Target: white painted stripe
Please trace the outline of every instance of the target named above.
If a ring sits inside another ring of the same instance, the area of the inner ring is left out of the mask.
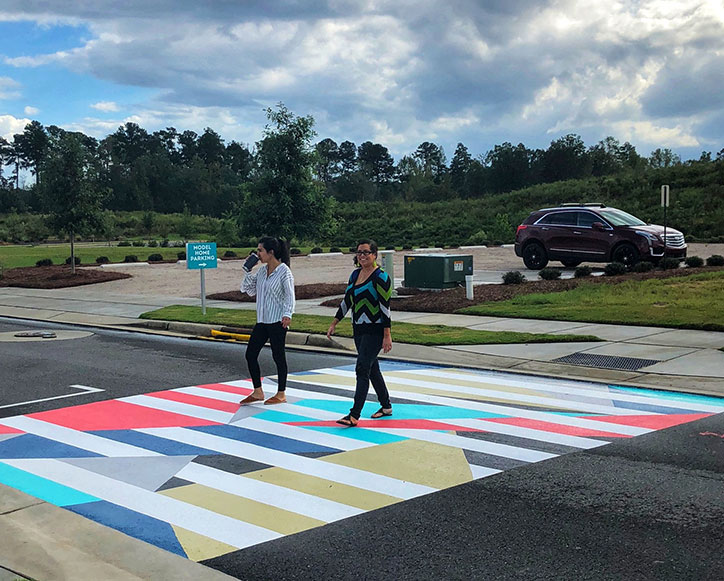
[[[471,438],[438,432],[433,430],[410,429],[388,428],[390,429],[377,428],[377,431],[393,435],[397,435],[450,447],[484,453],[500,457],[528,462],[536,462],[551,459],[558,455],[545,452]]]
[[[215,400],[233,403],[239,403],[245,396],[241,394],[230,393],[212,389],[208,389],[195,386],[189,387],[178,388],[171,390],[173,392],[202,397]]]
[[[72,388],[81,390],[81,392],[49,397],[10,404],[0,406],[0,409],[4,409],[37,403],[66,398],[73,397],[104,391],[103,389],[75,384],[70,386]]]
[[[411,498],[436,491],[434,488],[323,461],[283,452],[248,443],[182,428],[150,428],[136,431],[155,436],[202,447],[211,450],[309,475],[327,479],[359,488],[404,499]]]
[[[214,512],[185,502],[82,469],[69,464],[50,459],[32,460],[2,460],[6,464],[126,508],[163,521],[235,547],[242,548],[281,537],[279,533],[229,517]]]
[[[249,417],[232,422],[231,425],[237,426],[259,431],[268,434],[272,434],[300,441],[326,446],[337,449],[347,451],[361,449],[375,446],[376,444],[368,442],[360,441],[349,438],[296,426],[274,422],[262,420],[255,417]]]
[[[488,432],[496,433],[520,437],[538,441],[564,445],[584,449],[590,449],[604,445],[610,442],[589,438],[569,435],[500,423],[483,419],[447,419],[445,423],[461,426],[461,428],[468,428],[479,429]]]
[[[245,477],[191,462],[177,473],[177,477],[240,497],[245,498],[325,522],[331,522],[360,514],[366,511],[360,509],[284,487]]]
[[[650,429],[562,415],[550,412],[529,410],[504,405],[492,404],[469,400],[461,400],[449,397],[444,397],[418,393],[395,390],[391,395],[408,400],[445,406],[498,414],[505,416],[524,418],[556,424],[579,427],[593,430],[633,436],[649,433]],[[354,387],[326,382],[322,384],[354,392]],[[311,378],[307,381],[295,376],[294,381],[302,383],[313,383]],[[445,418],[435,418],[441,420]]]
[[[340,396],[312,390],[303,390],[287,387],[286,392],[287,396],[298,397],[302,399],[342,400],[347,399]],[[262,388],[270,393],[276,392],[278,385],[271,377],[262,378]],[[224,385],[228,385],[236,387],[248,388],[252,388],[250,380],[237,380],[233,381],[224,382]]]
[[[144,395],[136,395],[118,399],[121,401],[150,408],[215,422],[226,424],[233,418],[233,414],[190,404]]]
[[[703,412],[720,413],[724,410],[724,398],[721,405],[709,404],[686,400],[681,400],[659,397],[654,394],[646,395],[609,391],[607,385],[588,384],[566,380],[552,380],[545,382],[540,379],[527,376],[514,380],[487,374],[467,374],[435,369],[405,370],[396,371],[390,375],[401,374],[420,374],[454,380],[462,380],[485,385],[507,385],[557,393],[564,395],[576,395],[596,399],[622,401],[678,409],[684,409]]]
[[[470,464],[470,467],[473,479],[478,479],[486,477],[497,474],[503,471],[500,470],[489,468],[472,464]]]
[[[0,420],[2,424],[22,431],[56,441],[61,443],[109,457],[138,457],[163,456],[156,452],[88,433],[61,426],[25,416],[17,416]]]
[[[617,407],[610,405],[604,405],[594,404],[567,399],[552,398],[519,393],[449,384],[439,382],[418,380],[393,376],[387,378],[388,389],[399,385],[426,388],[444,392],[461,393],[532,404],[541,405],[548,407],[556,407],[563,410],[573,410],[590,413],[610,415],[658,415],[654,412],[650,412]],[[320,371],[327,374],[345,377],[355,377],[355,372],[331,368]],[[520,384],[519,387],[526,387]]]

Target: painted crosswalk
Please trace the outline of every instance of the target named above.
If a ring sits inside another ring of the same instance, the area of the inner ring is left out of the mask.
[[[252,391],[248,380],[182,387],[62,409],[0,419],[0,482],[193,560],[203,560],[359,514],[513,468],[695,420],[724,411],[724,399],[593,383],[504,373],[387,362],[382,367],[393,399],[394,416],[380,419],[366,419],[379,406],[370,400],[358,428],[343,428],[334,422],[350,408],[355,381],[354,366],[318,369],[290,375],[286,405],[239,407],[238,401]],[[267,378],[267,392],[275,391],[274,378]]]

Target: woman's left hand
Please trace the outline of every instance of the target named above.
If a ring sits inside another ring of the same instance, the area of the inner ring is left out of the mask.
[[[387,353],[391,351],[392,347],[392,340],[390,336],[385,336],[383,339],[382,348],[384,353]]]
[[[284,329],[288,329],[290,325],[291,321],[291,318],[289,317],[283,317],[281,321],[281,323]]]

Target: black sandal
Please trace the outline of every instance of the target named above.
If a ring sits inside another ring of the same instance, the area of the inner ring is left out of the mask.
[[[372,414],[370,417],[375,419],[392,415],[392,408],[383,408],[381,407],[378,411]]]
[[[336,421],[338,424],[349,427],[355,427],[358,423],[358,419],[349,414]]]

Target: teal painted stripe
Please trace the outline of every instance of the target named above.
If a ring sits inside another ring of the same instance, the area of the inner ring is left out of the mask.
[[[720,398],[715,396],[706,396],[693,394],[653,390],[654,389],[636,388],[613,385],[607,386],[615,393],[616,391],[654,397],[664,399],[695,402],[705,404],[709,404],[724,407],[724,398]]]
[[[387,444],[406,440],[409,438],[384,433],[367,428],[351,428],[345,427],[307,426],[306,428],[321,432],[332,434],[336,436],[346,437],[352,439],[377,444]]]
[[[393,404],[393,419],[424,419],[435,420],[447,418],[451,419],[458,418],[487,418],[510,417],[506,415],[485,412],[449,406],[424,405],[420,404]],[[297,402],[296,405],[338,413],[343,415],[347,413],[352,405],[352,397],[347,401],[323,400],[311,399]],[[367,417],[379,409],[379,404],[374,402],[367,402],[363,408],[362,417]]]
[[[100,499],[78,491],[0,462],[0,483],[4,484],[45,501],[61,507],[99,501]]]
[[[279,423],[300,422],[319,421],[318,419],[305,416],[275,411],[267,411],[253,416],[256,419]]]

